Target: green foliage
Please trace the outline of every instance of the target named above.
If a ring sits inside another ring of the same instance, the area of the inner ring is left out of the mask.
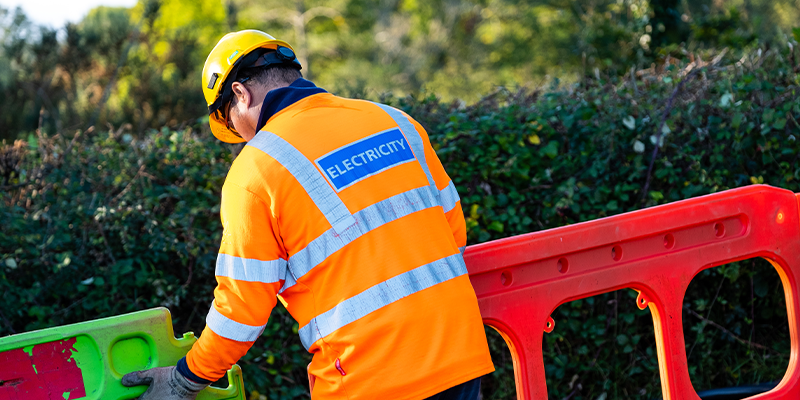
[[[800,192],[799,145],[796,135],[800,132],[800,78],[789,52],[774,50],[722,60],[687,79],[687,66],[668,65],[663,72],[642,71],[635,81],[615,77],[583,79],[580,84],[533,92],[499,90],[470,106],[439,101],[435,97],[383,99],[406,110],[424,124],[462,199],[471,244],[537,230],[561,226],[754,183],[765,183]],[[0,268],[3,302],[0,306],[0,335],[103,317],[164,304],[173,311],[176,331],[201,331],[214,284],[213,267],[220,238],[219,191],[236,149],[214,141],[209,134],[165,129],[138,137],[126,126],[117,131],[84,132],[80,135],[32,135],[0,149]],[[690,288],[684,320],[696,387],[705,388],[776,379],[788,363],[786,337],[779,333],[787,320],[774,279],[744,263],[707,271]],[[608,398],[657,398],[659,387],[651,318],[634,307],[630,293],[624,290],[562,305],[555,311],[556,331],[546,336],[544,351],[549,391],[554,398],[595,399],[605,393]],[[279,305],[261,339],[241,362],[252,398],[293,399],[307,397],[305,375],[308,358],[297,339],[297,325]],[[495,334],[490,341],[498,371],[483,382],[485,399],[513,399],[510,357]],[[769,349],[746,345],[690,313],[689,309],[725,327],[735,335]],[[644,189],[655,144],[662,143],[654,161],[649,188]],[[683,84],[670,109],[664,107],[682,80]],[[666,115],[666,127],[659,131],[662,115]],[[717,295],[721,279],[725,292]]]
[[[399,102],[427,127],[437,150],[461,195],[471,244],[536,230],[557,227],[755,183],[766,183],[800,192],[799,156],[800,81],[791,53],[772,52],[724,62],[685,82],[667,116],[665,126],[657,136],[667,101],[687,75],[685,66],[671,66],[659,75],[645,75],[639,80],[585,81],[582,86],[544,92],[497,92],[468,107],[442,103],[433,98]],[[773,269],[733,273],[740,267],[736,263],[721,270],[705,271],[690,288],[685,320],[687,345],[696,347],[690,358],[696,388],[703,389],[779,380],[788,365],[788,329],[782,294],[771,289],[781,284]],[[556,332],[546,335],[545,358],[549,393],[554,398],[594,399],[606,392],[608,398],[655,398],[660,390],[651,317],[634,306],[632,290],[602,295],[564,305],[555,310]],[[716,310],[707,318],[726,327],[740,338],[751,340],[750,329],[762,333],[757,343],[768,349],[746,346],[715,327],[699,328],[706,324],[691,313],[698,298],[710,303],[718,297]],[[502,365],[485,387],[487,398],[511,398],[512,378],[506,363]],[[643,192],[655,143],[663,143],[655,159],[649,189]],[[509,360],[497,334],[492,342],[495,360]],[[749,304],[776,312],[753,317]],[[720,277],[727,277],[724,294],[715,293]],[[750,299],[751,285],[764,295]]]
[[[129,126],[116,131],[88,132],[70,139],[60,136],[32,135],[0,150],[0,220],[4,221],[0,241],[0,289],[3,293],[0,336],[135,311],[162,305],[172,310],[176,332],[193,331],[199,334],[205,326],[204,320],[215,286],[214,267],[221,234],[219,215],[220,190],[233,157],[230,147],[207,137],[202,140],[190,131],[154,131],[141,141],[128,132]],[[305,365],[311,360],[297,338],[297,325],[281,306],[274,312],[265,336],[240,363],[246,374],[249,388],[270,388],[270,398],[292,399],[304,393],[303,384],[286,384],[305,381]]]
[[[137,137],[148,129],[201,127],[205,108],[200,79],[205,58],[218,39],[231,30],[259,28],[293,44],[304,67],[303,73],[324,88],[340,93],[365,93],[373,97],[386,92],[403,95],[426,90],[445,100],[459,99],[471,102],[498,86],[537,86],[554,75],[571,83],[598,74],[617,76],[676,58],[693,58],[698,51],[725,46],[738,56],[753,47],[772,48],[785,47],[800,16],[797,0],[698,0],[690,2],[673,0],[467,0],[455,1],[433,0],[297,0],[290,2],[282,0],[140,0],[132,9],[97,7],[80,22],[56,29],[36,26],[20,12],[0,8],[0,128],[0,138],[12,139],[39,128],[50,134],[97,125],[133,123]]]
[[[17,267],[1,270],[5,304],[25,304],[29,307],[7,307],[5,316],[14,322],[16,332],[128,312],[156,304],[165,304],[179,311],[175,322],[183,325],[195,306],[194,297],[212,288],[208,279],[197,279],[213,274],[216,240],[210,233],[220,229],[218,189],[233,157],[219,145],[199,142],[188,132],[178,133],[165,131],[151,135],[145,142],[136,140],[128,133],[102,132],[88,134],[69,140],[62,137],[30,136],[27,147],[20,141],[3,153],[6,160],[20,159],[13,170],[4,170],[1,214],[4,224],[0,245],[4,261]],[[209,233],[195,230],[195,226],[206,227]],[[5,326],[6,334],[13,328]]]
[[[774,268],[765,259],[754,259],[725,265],[701,272],[692,282],[684,301],[684,321],[690,322],[684,329],[689,370],[693,386],[699,390],[740,385],[748,383],[778,381],[786,371],[790,349],[790,336],[788,327],[786,306],[780,278]],[[726,331],[715,325],[722,325]]]

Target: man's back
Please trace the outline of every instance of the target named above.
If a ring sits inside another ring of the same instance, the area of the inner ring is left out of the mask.
[[[300,326],[299,334],[306,349],[315,354],[309,373],[317,377],[313,397],[324,399],[424,398],[493,370],[476,301],[459,249],[465,242],[465,228],[458,195],[435,154],[422,127],[398,110],[370,102],[345,99],[321,92],[304,98],[276,113],[236,159],[223,188],[222,216],[225,229],[220,257],[229,257],[229,267],[216,270],[221,283],[215,294],[221,321],[208,325],[219,337],[210,347],[220,351],[242,337],[235,327],[229,336],[219,331],[232,326],[226,319],[258,329],[273,304],[276,291]],[[253,260],[273,279],[252,280]],[[201,366],[202,362],[189,358],[190,365]]]
[[[233,164],[222,190],[221,214],[224,230],[215,271],[217,285],[202,335],[178,365],[128,373],[122,378],[125,386],[150,385],[141,400],[193,400],[204,387],[222,377],[250,348],[263,332],[272,309],[280,299],[298,323],[301,342],[315,356],[309,367],[313,399],[403,399],[474,400],[479,397],[480,377],[493,369],[477,303],[462,256],[466,243],[466,229],[458,194],[432,148],[423,128],[397,109],[370,102],[338,98],[302,78],[300,65],[290,44],[257,30],[245,30],[224,35],[208,56],[201,75],[212,134],[227,143],[249,142]]]

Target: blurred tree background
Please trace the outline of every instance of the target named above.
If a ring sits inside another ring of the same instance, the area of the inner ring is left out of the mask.
[[[201,331],[212,291],[214,262],[220,238],[219,189],[239,147],[217,142],[209,133],[200,77],[205,57],[223,33],[255,27],[295,45],[307,77],[336,94],[384,101],[404,109],[423,123],[462,197],[470,244],[580,222],[754,183],[765,183],[800,192],[800,26],[800,0],[329,0],[141,0],[132,8],[95,7],[81,22],[57,28],[34,25],[20,10],[0,9],[0,290],[0,336],[160,306],[170,307],[177,331]],[[779,380],[787,367],[790,353],[787,313],[777,272],[762,259],[722,265],[698,274],[687,291],[683,319],[692,382],[697,390]],[[553,314],[558,328],[545,337],[544,353],[549,395],[556,400],[655,399],[661,395],[651,316],[635,307],[630,289],[563,304]],[[254,349],[241,361],[250,400],[308,398],[304,369],[308,359],[295,334],[296,324],[279,305]],[[510,399],[516,397],[508,348],[497,334],[487,329],[497,372],[483,380],[483,399]]]
[[[538,87],[555,78],[572,83],[589,74],[620,75],[663,63],[668,57],[684,59],[701,50],[726,47],[740,51],[753,46],[786,46],[800,17],[800,0],[525,0],[293,0],[142,0],[132,9],[97,7],[78,23],[56,29],[34,25],[20,10],[0,9],[0,104],[4,110],[0,119],[0,138],[12,139],[40,128],[50,133],[63,130],[72,131],[94,125],[131,123],[138,135],[150,128],[204,125],[204,105],[198,79],[206,56],[219,38],[228,31],[249,28],[264,30],[297,46],[306,76],[335,93],[376,97],[386,92],[396,95],[431,93],[442,99],[472,102],[497,87]]]

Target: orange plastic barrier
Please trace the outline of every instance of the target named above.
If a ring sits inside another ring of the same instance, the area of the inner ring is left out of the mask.
[[[798,366],[798,277],[800,273],[800,232],[799,197],[790,191],[762,185],[755,185],[602,219],[470,246],[465,252],[465,259],[485,323],[499,331],[508,344],[513,358],[518,399],[548,399],[542,353],[543,334],[553,330],[555,324],[550,315],[560,304],[624,288],[631,288],[640,292],[637,303],[640,308],[649,307],[654,323],[663,396],[665,400],[699,400],[690,380],[682,324],[682,305],[685,292],[693,277],[705,269],[743,259],[761,257],[770,261],[779,273],[784,287],[791,338],[791,356],[786,374],[776,388],[749,399],[800,399],[800,370]]]

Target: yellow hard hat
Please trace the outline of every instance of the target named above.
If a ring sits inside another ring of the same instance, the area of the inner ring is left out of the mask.
[[[281,50],[292,57],[285,56],[280,51],[278,56],[282,63],[289,64],[300,70],[300,65],[296,60],[292,47],[287,43],[261,31],[255,30],[244,30],[226,34],[211,51],[205,63],[202,74],[202,83],[204,96],[209,108],[209,122],[211,130],[215,137],[224,142],[231,143],[239,143],[245,140],[227,128],[227,122],[220,111],[221,107],[230,100],[230,86],[235,78],[239,68],[244,63],[253,63],[256,59],[246,60],[247,56],[259,48]]]

